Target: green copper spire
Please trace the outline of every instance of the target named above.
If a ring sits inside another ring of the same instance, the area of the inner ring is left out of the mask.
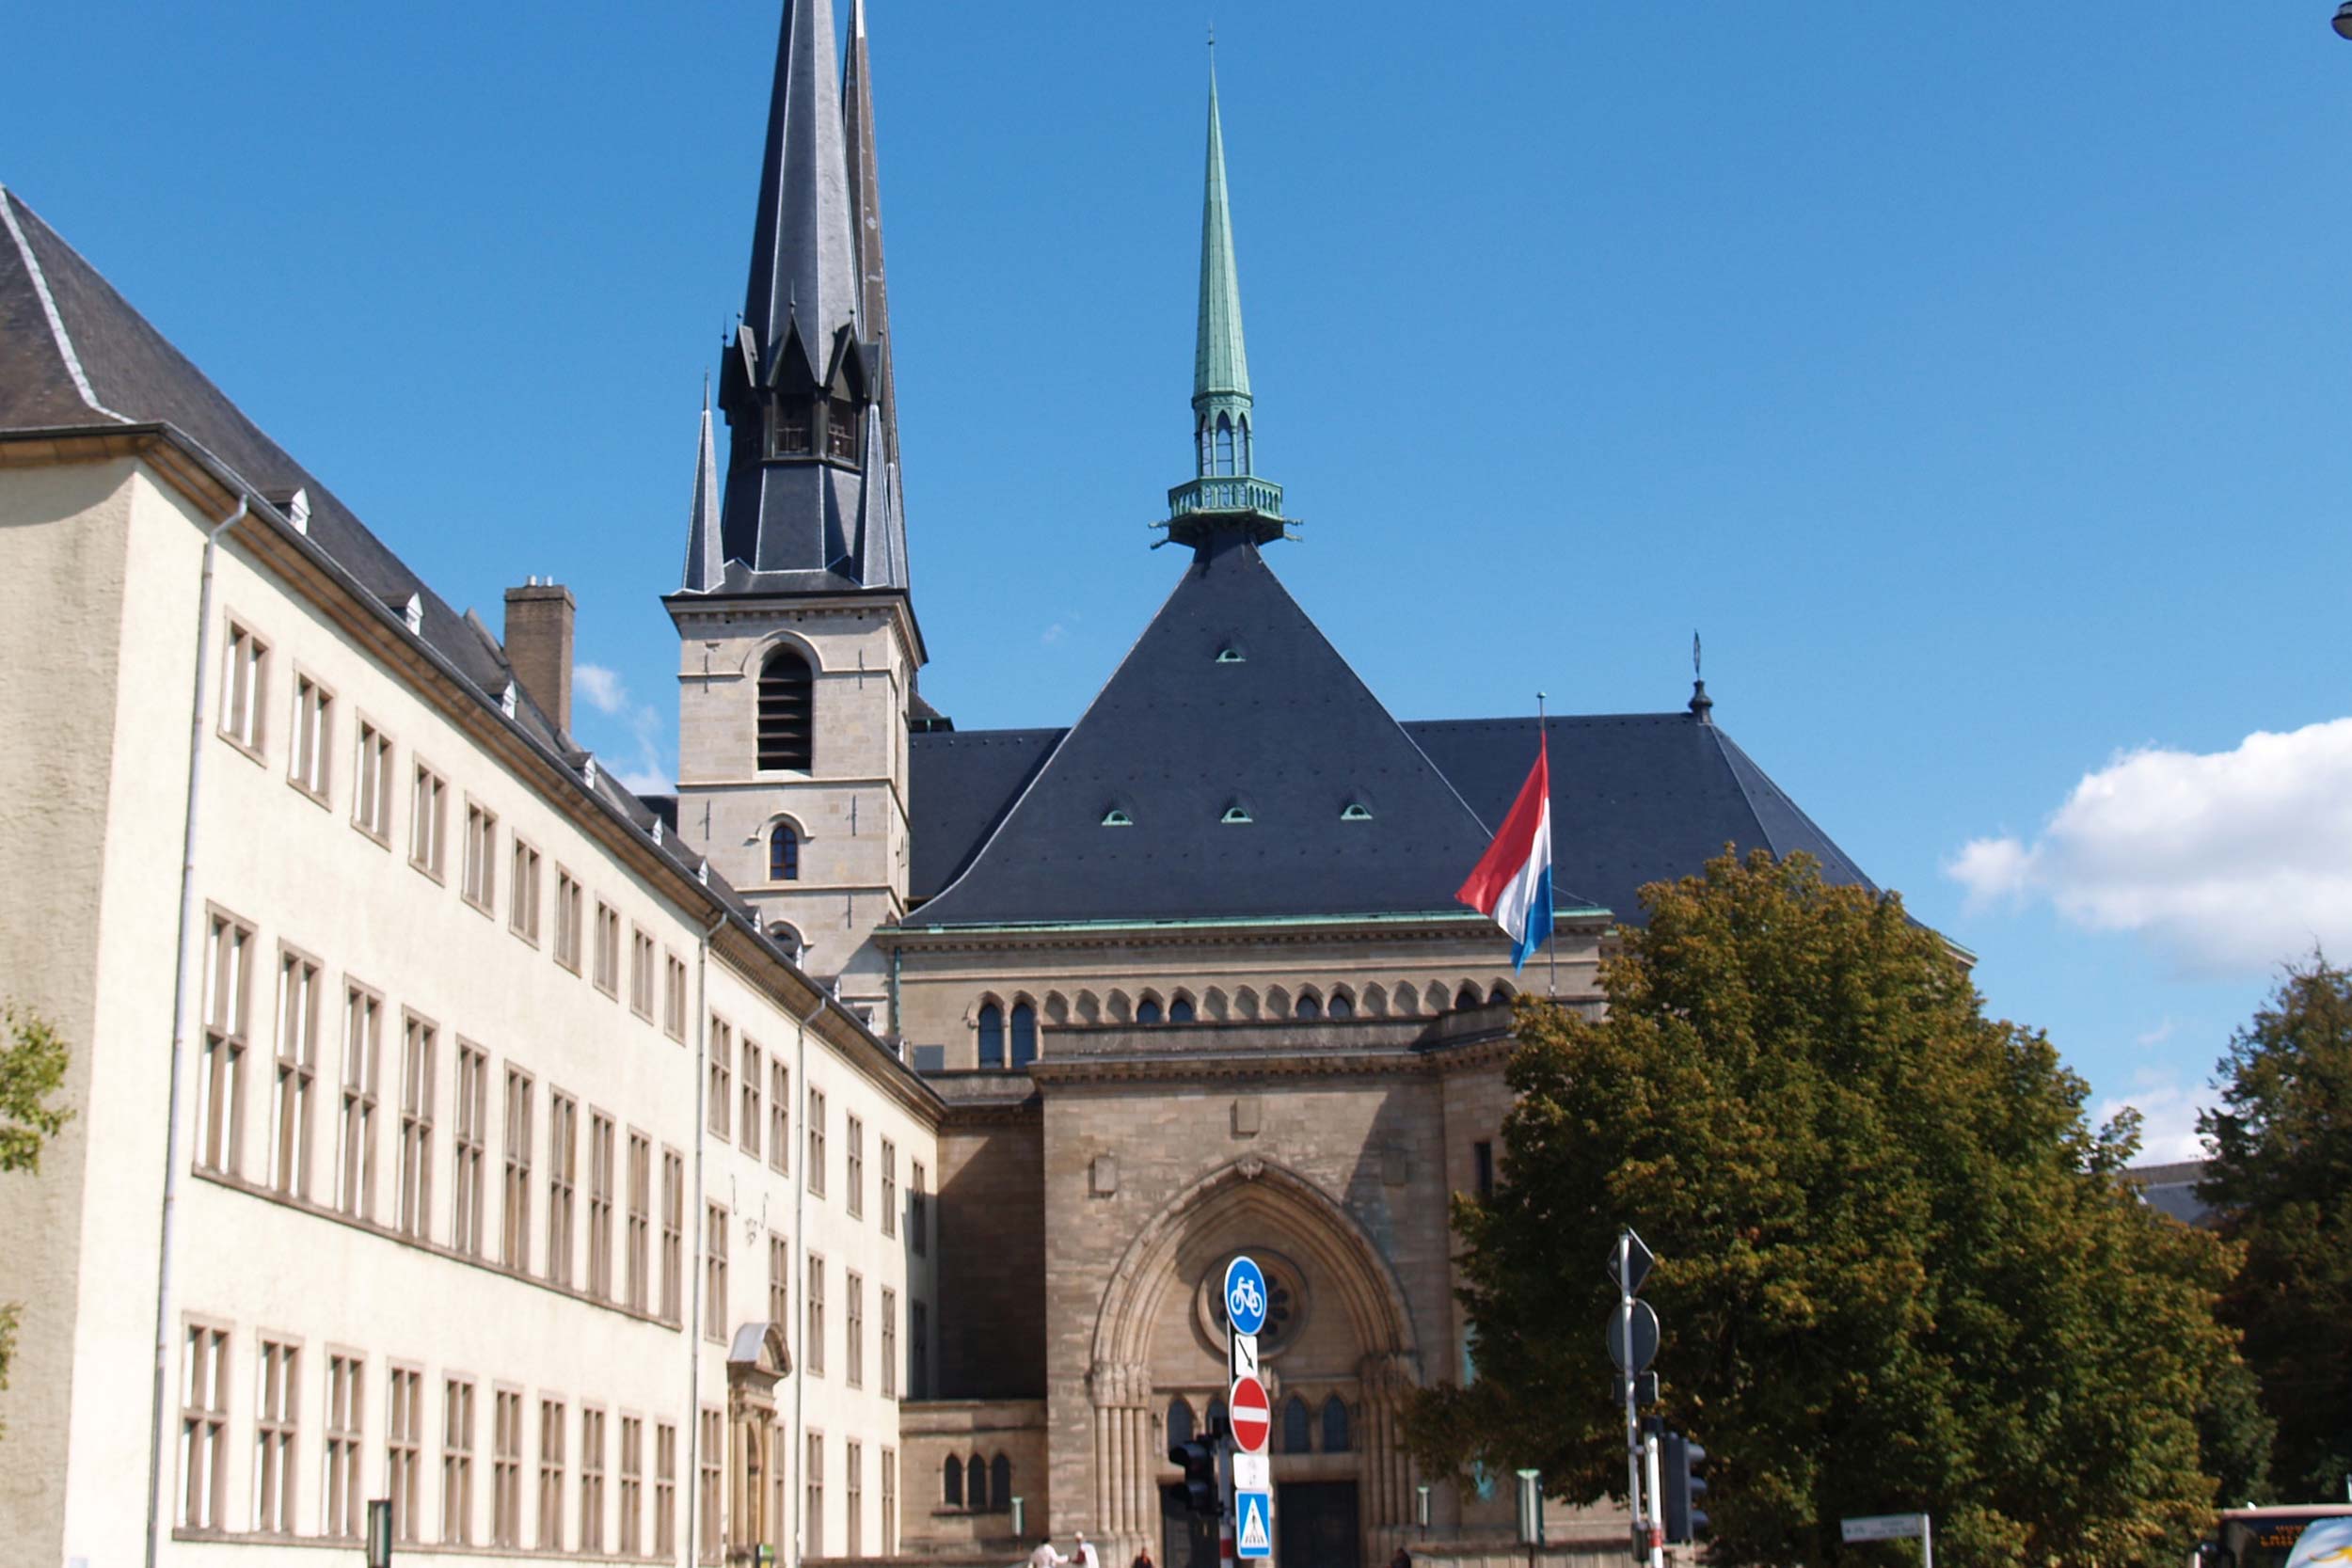
[[[1219,537],[1243,536],[1257,544],[1282,537],[1288,520],[1281,515],[1282,487],[1257,476],[1254,464],[1255,418],[1245,344],[1228,194],[1220,113],[1212,55],[1203,205],[1192,428],[1196,478],[1168,491],[1170,515],[1163,524],[1170,541],[1207,548]]]
[[[1250,390],[1226,182],[1225,161],[1214,66],[1212,61],[1209,102],[1194,394],[1195,405],[1217,394],[1238,397],[1246,407]]]

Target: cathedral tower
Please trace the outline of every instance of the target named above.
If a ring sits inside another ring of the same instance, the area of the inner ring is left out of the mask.
[[[717,466],[710,410],[705,406],[682,588],[663,600],[681,636],[678,831],[759,909],[771,930],[801,950],[803,962],[888,1030],[885,974],[867,937],[905,913],[908,883],[908,716],[924,651],[909,592],[864,1],[856,0],[847,66],[838,64],[831,0],[785,0],[742,318],[723,348],[718,392],[730,440],[723,477]]]

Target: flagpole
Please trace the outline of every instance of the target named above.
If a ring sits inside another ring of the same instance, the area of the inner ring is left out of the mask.
[[[1555,851],[1553,858],[1553,873],[1546,879],[1548,900],[1551,907],[1548,911],[1546,941],[1548,964],[1548,999],[1556,1001],[1556,877],[1557,856]],[[1538,718],[1539,753],[1548,756],[1548,721],[1546,706],[1547,693],[1538,690]],[[1547,789],[1549,784],[1547,766]]]

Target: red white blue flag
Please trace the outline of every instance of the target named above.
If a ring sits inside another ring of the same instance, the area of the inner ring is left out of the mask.
[[[1522,968],[1528,957],[1541,947],[1551,932],[1553,909],[1552,857],[1547,742],[1539,737],[1539,753],[1533,769],[1489,848],[1456,894],[1457,900],[1489,916],[1513,939],[1515,969]]]

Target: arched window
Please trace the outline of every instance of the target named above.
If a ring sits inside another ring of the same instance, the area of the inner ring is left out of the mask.
[[[1487,999],[1490,1004],[1507,1004],[1511,999],[1511,993],[1505,986],[1499,982],[1492,989]]]
[[[1185,1443],[1193,1438],[1195,1431],[1194,1414],[1187,1401],[1181,1397],[1171,1399],[1167,1414],[1167,1439],[1170,1446]]]
[[[1456,1009],[1474,1008],[1480,1006],[1479,993],[1473,986],[1465,984],[1455,996],[1454,1005]]]
[[[1324,1452],[1347,1452],[1350,1447],[1349,1414],[1347,1406],[1335,1393],[1327,1399],[1322,1409],[1322,1444]]]
[[[756,763],[761,769],[810,769],[813,763],[813,674],[807,660],[793,647],[777,647],[764,660],[757,685]]]
[[[1213,1397],[1208,1407],[1208,1425],[1213,1430],[1227,1417],[1227,1407],[1222,1396]]]
[[[942,1476],[942,1503],[947,1507],[961,1507],[964,1499],[964,1471],[961,1462],[951,1454],[944,1461]]]
[[[1162,1022],[1162,1006],[1157,998],[1147,996],[1136,1006],[1135,1017],[1137,1023],[1147,1025],[1156,1024]]]
[[[967,1480],[967,1505],[974,1512],[986,1512],[989,1507],[988,1475],[984,1461],[976,1454],[969,1459],[966,1468]]]
[[[1035,1007],[1029,1002],[1024,1001],[1016,1004],[1011,1012],[1011,1066],[1017,1069],[1025,1067],[1035,1060],[1037,1055],[1037,1019]]]
[[[1251,466],[1251,432],[1248,419],[1245,414],[1239,421],[1239,472],[1246,475],[1254,471]]]
[[[1168,1017],[1170,1023],[1188,1023],[1195,1021],[1195,1006],[1189,997],[1179,996],[1169,1004]]]
[[[1354,1006],[1349,997],[1343,992],[1335,994],[1329,999],[1327,1009],[1327,1016],[1334,1020],[1344,1020],[1353,1018]]]
[[[769,879],[772,881],[798,880],[800,869],[800,842],[796,832],[789,823],[778,823],[771,832],[769,848]]]
[[[858,411],[854,405],[843,400],[833,400],[829,403],[827,420],[827,456],[853,463],[858,457],[860,429]]]
[[[1215,473],[1218,475],[1232,475],[1234,471],[1234,455],[1233,434],[1231,419],[1227,414],[1219,413],[1216,428],[1216,457]]]
[[[1209,420],[1204,417],[1200,422],[1197,434],[1199,465],[1198,471],[1202,476],[1208,476],[1213,470],[1213,436]]]
[[[1311,992],[1300,994],[1295,1006],[1295,1016],[1301,1020],[1318,1020],[1323,1016],[1321,1001]]]
[[[978,1066],[983,1069],[1002,1069],[1005,1064],[1004,1015],[1000,1006],[993,1001],[982,1006],[978,1019]]]
[[[992,1498],[994,1511],[1003,1512],[1009,1510],[1011,1494],[1011,1468],[1009,1457],[1001,1451],[993,1462],[991,1477]]]
[[[768,927],[768,934],[785,952],[793,962],[800,963],[804,956],[804,946],[802,937],[795,928],[787,923],[776,922]]]
[[[1308,1453],[1311,1449],[1311,1416],[1306,1402],[1301,1396],[1294,1394],[1285,1402],[1282,1413],[1281,1433],[1281,1451],[1287,1454]]]

